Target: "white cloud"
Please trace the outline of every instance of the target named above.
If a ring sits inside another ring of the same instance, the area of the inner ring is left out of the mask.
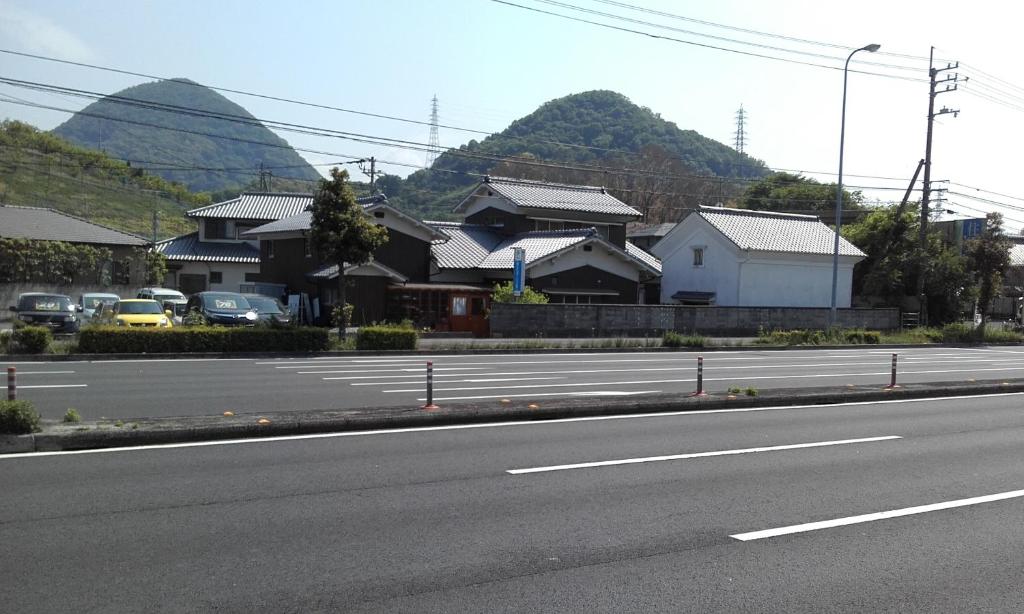
[[[21,51],[76,61],[93,62],[98,56],[95,51],[80,38],[64,28],[47,18],[22,8],[16,7],[7,2],[0,2],[0,39],[6,41],[5,46]]]

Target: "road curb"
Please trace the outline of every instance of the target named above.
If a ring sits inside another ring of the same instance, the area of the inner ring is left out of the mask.
[[[859,349],[883,349],[1013,347],[1023,345],[1015,342],[978,344],[965,343],[905,344],[797,345],[752,345],[693,347],[640,347],[586,348],[582,347],[550,348],[475,348],[453,349],[382,350],[378,351],[364,350],[312,352],[239,352],[95,354],[0,354],[0,363],[126,360],[213,359],[236,359],[313,358],[377,356],[433,356],[502,354],[591,353],[633,353],[640,352],[663,353],[696,353],[754,351],[850,350]]]
[[[794,406],[1024,392],[1024,380],[968,383],[909,384],[897,389],[870,387],[767,390],[755,397],[715,393],[702,397],[674,395],[622,398],[588,398],[551,401],[451,405],[435,411],[406,407],[381,407],[346,410],[304,410],[259,414],[141,419],[123,424],[106,422],[70,425],[58,423],[47,424],[42,432],[32,435],[0,436],[0,454],[113,448],[266,437],[516,421],[543,421],[557,419],[731,409]]]

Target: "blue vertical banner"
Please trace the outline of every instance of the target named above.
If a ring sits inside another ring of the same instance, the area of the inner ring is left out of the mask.
[[[513,277],[513,294],[516,298],[522,295],[525,283],[525,248],[514,248]]]

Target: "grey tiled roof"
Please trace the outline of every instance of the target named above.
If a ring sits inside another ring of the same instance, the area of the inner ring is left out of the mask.
[[[481,185],[485,186],[522,208],[545,209],[640,217],[640,212],[607,193],[603,187],[595,186],[580,186],[494,177],[487,177]],[[473,194],[465,200],[455,209],[461,211],[465,205],[473,199]]]
[[[656,224],[637,229],[627,232],[627,237],[631,238],[638,237],[663,237],[669,233],[678,223],[663,223],[661,224]]]
[[[246,231],[243,235],[253,237],[263,234],[303,231],[311,229],[311,212],[307,209],[312,205],[313,197],[309,196],[307,200],[307,205],[303,210],[284,218],[279,219]],[[357,198],[356,202],[361,205],[367,213],[383,208],[395,215],[405,219],[431,233],[438,233],[436,229],[389,205],[386,196],[382,194],[372,196]],[[446,236],[442,233],[434,235],[436,239],[442,239]]]
[[[248,243],[201,242],[198,238],[198,232],[188,234],[156,243],[156,251],[163,254],[171,261],[190,262],[260,263],[260,251]]]
[[[507,239],[497,246],[479,263],[478,268],[485,269],[509,269],[513,267],[514,255],[514,248],[520,247],[525,250],[526,265],[593,237],[598,233],[591,228],[558,231],[535,231],[520,234]]]
[[[265,220],[270,221],[285,218],[305,210],[312,201],[312,194],[304,193],[243,193],[237,198],[188,211],[186,216],[196,218],[217,218],[247,220]]]
[[[48,208],[29,207],[2,205],[0,209],[0,237],[108,245],[146,246],[149,242],[144,238],[100,225]]]
[[[338,275],[338,264],[322,264],[320,267],[306,274],[306,277],[315,280],[327,280],[336,279]],[[403,282],[408,279],[406,276],[391,268],[377,261],[372,261],[363,266],[367,266],[375,269],[382,273],[386,276],[398,281]],[[345,262],[345,268],[346,274],[350,271],[360,267]]]
[[[644,250],[627,241],[625,245],[625,252],[631,257],[641,262],[659,274],[661,274],[662,268],[660,260]]]
[[[813,216],[764,212],[713,207],[701,207],[698,214],[741,249],[757,251],[830,255],[834,249],[834,231]],[[844,238],[840,238],[839,254],[846,256],[867,256]]]
[[[1010,255],[1010,266],[1020,266],[1024,265],[1024,245],[1020,244],[1015,244],[1011,246]]]
[[[449,238],[446,242],[434,243],[431,248],[431,254],[440,269],[462,269],[475,268],[506,238],[485,226],[444,222],[427,221],[428,225],[437,230],[446,233]]]

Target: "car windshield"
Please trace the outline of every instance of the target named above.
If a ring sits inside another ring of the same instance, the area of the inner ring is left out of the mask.
[[[224,311],[249,311],[251,308],[246,298],[240,295],[228,293],[212,293],[203,295],[204,305],[209,309]]]
[[[111,306],[118,302],[118,299],[114,297],[90,296],[83,297],[83,304],[84,308],[94,310],[103,304]]]
[[[152,301],[142,301],[136,302],[132,302],[121,302],[118,311],[121,314],[130,314],[134,315],[141,314],[163,314],[159,304]]]
[[[20,298],[18,307],[20,311],[52,312],[67,311],[74,310],[69,297],[57,295],[37,295],[35,296],[24,296]]]
[[[271,314],[276,315],[284,313],[279,302],[275,299],[271,297],[259,296],[261,297],[246,297],[251,306],[261,314]]]
[[[167,303],[164,307],[170,308],[174,314],[180,316],[184,316],[187,312],[187,303]]]

